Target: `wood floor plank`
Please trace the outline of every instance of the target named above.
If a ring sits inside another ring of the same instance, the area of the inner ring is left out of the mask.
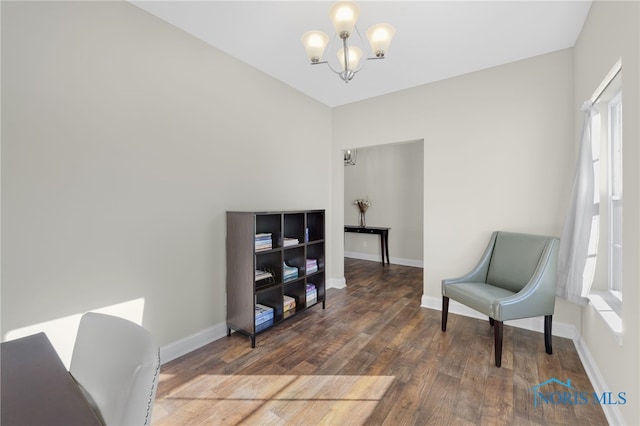
[[[513,421],[513,386],[512,371],[500,368],[492,371],[488,374],[485,386],[487,390],[484,395],[482,408],[479,413],[479,425],[502,425],[515,424]]]
[[[317,307],[297,314],[288,320],[258,335],[255,348],[251,348],[248,337],[234,333],[162,366],[153,416],[153,425],[442,425],[554,425],[567,424],[606,425],[606,419],[599,405],[534,404],[534,387],[553,377],[564,382],[569,379],[576,390],[593,393],[593,389],[571,340],[553,337],[553,356],[544,353],[544,334],[505,326],[502,367],[494,366],[493,330],[487,321],[450,314],[446,333],[440,330],[440,312],[419,307],[423,291],[423,269],[345,258],[346,289],[328,289],[326,308]]]
[[[486,361],[490,356],[491,352],[485,341],[477,339],[472,341],[469,347],[469,354],[460,379],[459,396],[455,405],[455,411],[457,416],[469,422],[475,422],[482,407],[485,395],[487,378],[489,374],[489,369],[494,369]]]
[[[434,383],[438,374],[437,360],[431,359],[426,359],[416,364],[412,378],[405,383],[397,381],[393,390],[395,394],[391,394],[385,395],[376,411],[373,424],[419,424],[418,419],[421,409],[425,404],[429,397]]]

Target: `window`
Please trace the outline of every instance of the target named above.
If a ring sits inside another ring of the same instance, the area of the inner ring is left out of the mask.
[[[622,300],[622,212],[623,194],[622,171],[622,92],[618,91],[608,104],[608,162],[607,166],[608,172],[608,225],[609,233],[608,244],[609,270],[608,289],[618,298]]]
[[[592,304],[612,330],[621,345],[623,330],[622,324],[623,294],[623,264],[622,260],[623,240],[623,181],[622,100],[622,78],[621,64],[617,64],[598,89],[596,106],[598,111],[592,123],[593,134],[594,174],[596,186],[595,202],[600,211],[594,215],[595,232],[599,236],[591,249],[595,248],[596,256],[592,285],[588,298]]]

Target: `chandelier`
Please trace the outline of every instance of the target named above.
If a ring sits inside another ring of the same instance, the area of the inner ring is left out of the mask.
[[[349,150],[344,151],[344,165],[347,166],[352,166],[356,165],[357,155],[357,150],[353,149],[347,149]]]
[[[335,29],[334,41],[337,38],[341,39],[342,47],[337,53],[340,69],[336,69],[326,60],[322,60],[323,54],[329,42],[329,37],[325,32],[316,30],[307,32],[302,36],[302,42],[312,65],[326,64],[347,84],[360,69],[365,65],[358,66],[363,53],[362,49],[353,45],[349,45],[349,41],[353,40],[352,35],[356,34],[363,46],[365,45],[356,25],[359,14],[359,7],[351,1],[341,1],[336,3],[330,8],[329,14]],[[371,47],[372,54],[367,53],[367,60],[384,59],[396,29],[388,24],[382,23],[374,25],[367,30],[366,35]]]

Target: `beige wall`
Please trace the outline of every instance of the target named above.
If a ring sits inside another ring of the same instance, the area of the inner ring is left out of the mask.
[[[441,299],[440,283],[443,278],[455,276],[468,270],[475,264],[485,246],[492,231],[496,229],[560,235],[567,203],[573,164],[573,51],[569,49],[521,61],[337,108],[333,112],[334,150],[360,146],[382,144],[400,140],[424,140],[424,297]],[[557,321],[580,327],[579,309],[559,299],[555,317]],[[340,247],[334,251],[334,263],[339,261]],[[382,126],[367,126],[372,122],[387,123]],[[333,203],[344,202],[335,193]]]
[[[424,139],[424,296],[440,298],[440,279],[467,271],[476,261],[493,229],[561,234],[574,164],[580,117],[577,112],[619,56],[623,59],[625,227],[624,253],[625,311],[623,345],[619,347],[596,313],[559,301],[555,320],[577,326],[612,392],[628,391],[629,403],[621,408],[627,424],[639,423],[640,355],[640,289],[640,178],[638,52],[639,3],[595,2],[576,47],[341,107],[331,110],[126,3],[62,3],[2,2],[2,338],[14,331],[97,309],[134,302],[143,323],[165,345],[224,321],[224,211],[232,209],[328,208],[329,277],[343,280],[345,194],[342,149]]]
[[[18,329],[128,302],[163,346],[225,321],[225,211],[329,208],[331,115],[330,109],[125,2],[2,2],[2,339]]]
[[[640,173],[639,169],[640,159],[640,65],[640,2],[604,2],[598,1],[593,3],[589,15],[574,49],[575,85],[574,110],[578,111],[582,102],[590,98],[595,90],[618,59],[622,59],[623,111],[623,185],[624,189],[623,224],[623,333],[622,345],[618,344],[611,331],[591,306],[582,311],[582,336],[600,371],[609,391],[627,393],[627,404],[618,407],[624,418],[623,424],[640,424],[640,314],[638,308],[640,304],[640,261]],[[579,128],[582,121],[581,116],[577,113],[575,127]]]
[[[392,228],[389,233],[389,254],[392,262],[414,266],[421,266],[423,258],[423,142],[396,143],[357,150],[357,165],[344,167],[344,216],[345,224],[358,225],[359,211],[354,204],[354,200],[368,197],[372,204],[366,214],[366,223],[370,226],[380,226]],[[378,239],[368,235],[349,233],[345,235],[345,253],[353,257],[380,260],[380,245]]]

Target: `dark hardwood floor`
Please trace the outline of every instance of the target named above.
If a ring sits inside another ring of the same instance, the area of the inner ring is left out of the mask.
[[[235,333],[212,343],[163,366],[153,414],[153,425],[264,425],[268,424],[385,425],[603,425],[608,424],[600,406],[596,404],[547,403],[535,399],[533,387],[552,378],[565,382],[569,380],[576,391],[594,393],[571,339],[553,337],[553,356],[545,354],[543,334],[505,326],[502,368],[494,367],[493,334],[489,322],[450,314],[446,334],[440,330],[441,312],[419,307],[423,289],[422,269],[350,259],[345,259],[346,289],[328,291],[326,309],[318,305],[259,335],[253,350],[246,336]],[[544,387],[546,392],[557,392],[556,403],[566,389],[556,383]]]

